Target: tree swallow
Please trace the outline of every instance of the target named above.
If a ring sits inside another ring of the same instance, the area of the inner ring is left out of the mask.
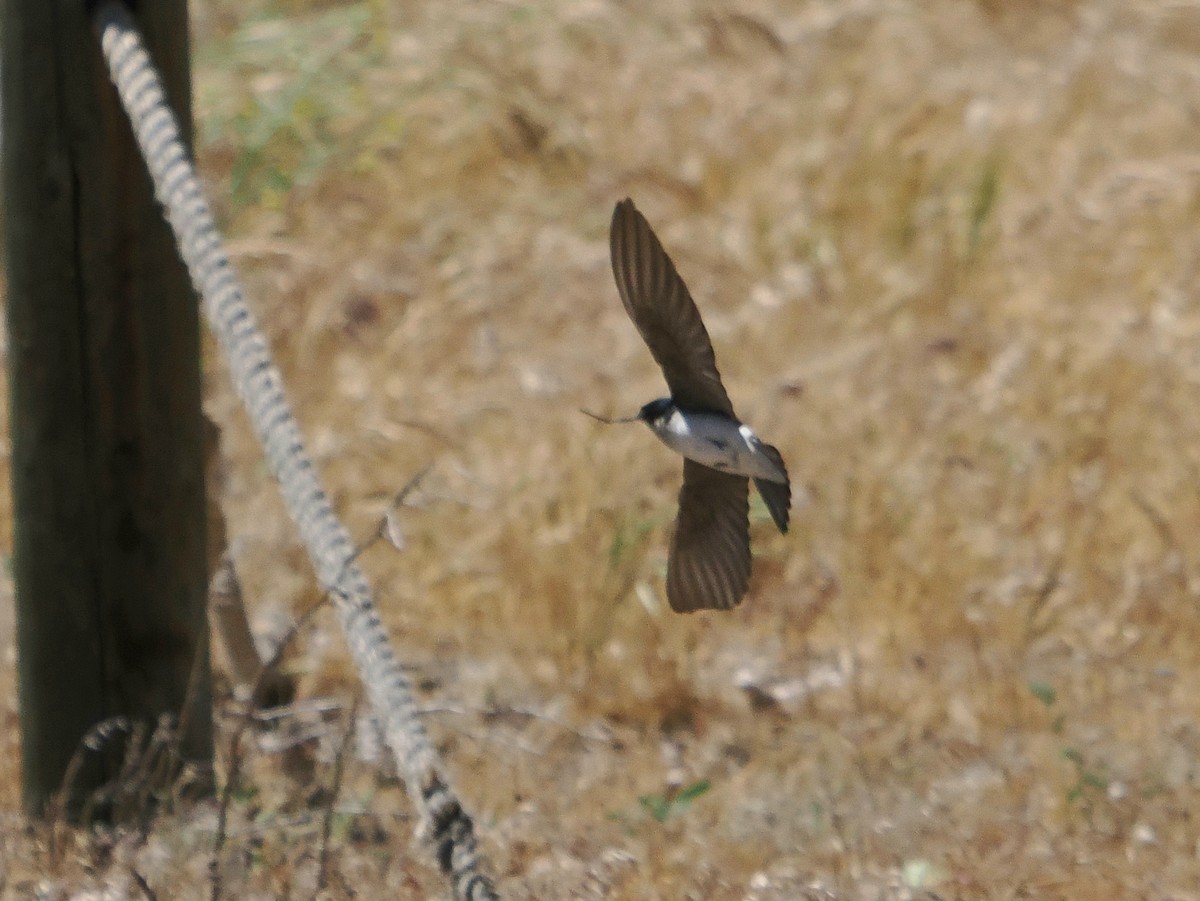
[[[644,421],[662,442],[685,458],[678,513],[668,561],[667,597],[676,612],[732,608],[742,600],[748,588],[751,565],[748,505],[748,480],[752,478],[778,529],[786,534],[791,500],[789,478],[781,454],[737,419],[718,372],[711,342],[694,301],[647,221],[628,198],[616,205],[611,223],[610,244],[613,271],[622,302],[665,377],[671,396],[650,401],[634,416],[616,420],[587,414],[605,422]]]

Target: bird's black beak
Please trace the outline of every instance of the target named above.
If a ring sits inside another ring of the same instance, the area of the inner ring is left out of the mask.
[[[620,418],[609,418],[598,415],[582,409],[579,411],[600,422],[607,424],[618,424],[638,421],[641,419],[640,415],[635,415],[630,417]]]

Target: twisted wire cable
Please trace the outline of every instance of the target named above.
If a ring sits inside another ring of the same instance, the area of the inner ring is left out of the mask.
[[[375,608],[366,578],[354,562],[355,549],[347,530],[336,516],[301,440],[299,429],[283,391],[282,377],[269,355],[267,345],[247,304],[189,157],[161,83],[130,14],[121,3],[106,0],[93,13],[104,56],[180,250],[241,397],[281,489],[289,514],[298,526],[319,580],[330,591],[347,644],[419,817],[418,835],[432,843],[439,868],[451,879],[455,898],[470,901],[499,898],[484,871],[471,820],[449,785],[427,733],[418,718],[411,682],[398,662]]]

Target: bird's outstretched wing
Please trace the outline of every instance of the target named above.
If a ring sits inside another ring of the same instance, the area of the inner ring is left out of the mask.
[[[712,411],[734,417],[733,408],[720,379],[711,342],[696,306],[672,262],[646,220],[627,197],[615,206],[610,233],[610,248],[614,275],[623,304],[665,376],[673,401],[686,409]]]
[[[667,594],[670,605],[675,612],[690,612],[702,609],[730,609],[740,602],[748,589],[751,566],[748,513],[748,478],[720,472],[690,460],[685,460],[683,485],[679,497],[679,510],[668,563]]]

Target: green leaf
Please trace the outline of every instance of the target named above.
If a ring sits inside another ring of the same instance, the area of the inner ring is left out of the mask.
[[[648,795],[644,796],[639,796],[638,801],[641,806],[652,818],[661,823],[665,821],[670,814],[671,803],[662,795]]]
[[[702,780],[682,789],[675,797],[673,803],[676,807],[689,804],[696,799],[702,796],[710,790],[711,784],[709,780]]]
[[[1048,683],[1037,681],[1030,681],[1029,688],[1032,694],[1046,706],[1049,707],[1055,703],[1057,697],[1055,689]]]
[[[974,190],[970,215],[968,239],[968,255],[973,258],[980,242],[983,226],[994,208],[999,192],[999,176],[1000,165],[998,159],[994,157],[987,161]]]
[[[709,791],[712,783],[708,780],[701,780],[682,789],[672,797],[668,798],[664,795],[654,795],[640,796],[638,800],[643,809],[656,821],[662,823],[675,814],[681,814],[697,799]]]

